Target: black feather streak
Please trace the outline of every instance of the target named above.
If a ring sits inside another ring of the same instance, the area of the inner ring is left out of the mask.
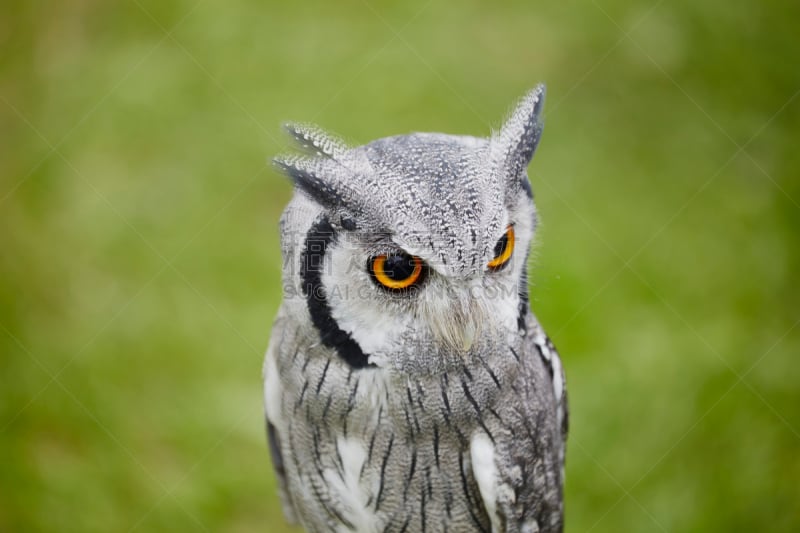
[[[322,417],[323,419],[327,418],[328,413],[331,406],[332,401],[333,397],[332,395],[328,395],[327,398],[325,405],[323,409]]]
[[[280,448],[280,444],[277,431],[273,424],[267,421],[268,442],[271,455],[272,465],[280,479],[285,479],[286,476],[284,462]]]
[[[367,463],[371,462],[374,448],[375,441],[377,437],[377,431],[375,431],[370,441],[370,445],[369,447]]]
[[[321,216],[312,226],[307,234],[301,267],[302,288],[312,322],[318,331],[322,344],[337,351],[341,358],[351,366],[355,368],[362,368],[372,366],[368,361],[368,355],[363,352],[357,342],[346,332],[340,329],[332,314],[321,280],[325,254],[329,245],[336,240],[336,233],[326,216]]]
[[[466,382],[462,380],[461,384],[466,397],[475,410],[478,417],[477,421],[481,427],[485,432],[494,445],[495,441],[494,437],[492,434],[484,423],[482,413],[480,407],[475,399],[472,394]]]
[[[518,329],[522,332],[527,332],[527,316],[529,304],[529,297],[527,275],[527,264],[523,269],[523,271],[519,283],[518,293],[519,291],[518,317],[517,321]],[[523,181],[527,184],[527,180]]]
[[[299,408],[300,405],[302,405],[306,391],[308,387],[309,383],[306,379],[302,388],[301,393],[295,405],[295,409]]]
[[[434,432],[433,448],[434,450],[435,458],[437,469],[440,469],[439,445],[439,430],[438,425],[434,424],[433,428]]]
[[[444,414],[445,420],[449,426],[450,424],[450,418],[449,416],[451,412],[449,401],[447,394],[447,384],[448,382],[447,373],[443,373],[441,377],[441,393],[444,405]]]
[[[426,509],[427,495],[424,489],[421,493],[420,513],[421,515],[421,532],[425,533],[426,529]]]
[[[357,379],[355,384],[352,389],[348,398],[348,406],[346,411],[345,416],[347,416],[351,413],[355,406],[355,399],[357,392],[359,386],[360,380]]]
[[[482,365],[488,373],[498,389],[502,388],[499,380],[486,361],[484,357],[480,356],[478,358]]]
[[[408,477],[407,477],[404,489],[403,497],[407,502],[408,492],[416,469],[417,461],[417,452],[416,448],[413,448],[411,462]]]
[[[431,470],[430,465],[426,465],[425,469],[426,485],[428,496],[432,498],[433,490],[432,482],[431,477]]]
[[[380,487],[376,498],[375,509],[377,512],[382,501],[386,480],[385,475],[388,462],[392,449],[394,438],[394,433],[390,437],[386,452],[384,455],[381,466],[380,479]]]
[[[330,365],[331,359],[329,358],[326,362],[321,376],[317,384],[316,389],[316,395],[318,396],[320,392],[324,382]]]
[[[412,516],[408,515],[403,525],[399,531],[399,533],[405,533],[407,530],[410,523],[411,517]]]

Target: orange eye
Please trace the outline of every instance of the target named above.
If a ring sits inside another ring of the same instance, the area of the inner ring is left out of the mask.
[[[494,257],[488,264],[489,269],[496,271],[500,269],[506,265],[510,259],[513,253],[515,241],[515,236],[513,226],[509,225],[504,234],[497,243],[494,249]]]
[[[403,253],[393,253],[393,254],[374,256],[369,261],[369,270],[374,280],[383,288],[393,290],[402,290],[410,287],[421,279],[424,270],[422,258]]]

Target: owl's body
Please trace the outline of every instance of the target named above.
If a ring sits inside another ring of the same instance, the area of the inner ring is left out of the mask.
[[[525,170],[541,134],[540,112],[544,89],[538,88],[525,98],[501,131],[490,139],[423,134],[387,138],[353,149],[314,128],[290,127],[290,132],[317,156],[278,162],[295,180],[298,190],[281,218],[285,297],[275,323],[265,364],[265,391],[270,444],[286,516],[311,531],[430,531],[543,532],[561,530],[564,447],[567,426],[566,395],[559,356],[527,306],[526,258],[537,221]]]

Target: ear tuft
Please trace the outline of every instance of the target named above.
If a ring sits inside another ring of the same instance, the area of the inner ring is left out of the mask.
[[[314,154],[337,160],[341,159],[347,151],[348,147],[341,139],[334,135],[326,132],[314,125],[299,123],[288,123],[284,125],[285,131],[290,134],[302,148]]]
[[[545,94],[545,87],[542,83],[522,98],[493,141],[497,144],[500,151],[501,163],[512,177],[519,177],[524,172],[531,160],[542,134],[543,124],[541,115],[543,107]]]
[[[325,132],[314,125],[297,123],[289,123],[284,125],[285,130],[310,154],[303,156],[277,156],[272,162],[284,173],[291,177],[296,186],[325,208],[333,210],[352,207],[359,197],[352,184],[353,174],[344,162],[348,159],[350,150],[345,143],[335,136]]]
[[[273,164],[292,179],[294,184],[313,198],[322,205],[330,208],[342,205],[346,201],[341,193],[321,178],[324,173],[321,161],[317,159],[287,156],[279,157],[273,158]]]

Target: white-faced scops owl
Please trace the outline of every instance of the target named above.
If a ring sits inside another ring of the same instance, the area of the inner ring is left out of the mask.
[[[275,163],[293,180],[296,190],[281,219],[284,298],[273,327],[264,368],[268,438],[285,516],[310,532],[555,532],[563,530],[563,491],[567,409],[564,376],[558,354],[529,307],[526,261],[538,221],[526,170],[542,134],[543,85],[524,96],[503,126],[488,138],[421,133],[387,137],[355,148],[312,126],[290,124],[287,128],[307,154],[278,158]]]

